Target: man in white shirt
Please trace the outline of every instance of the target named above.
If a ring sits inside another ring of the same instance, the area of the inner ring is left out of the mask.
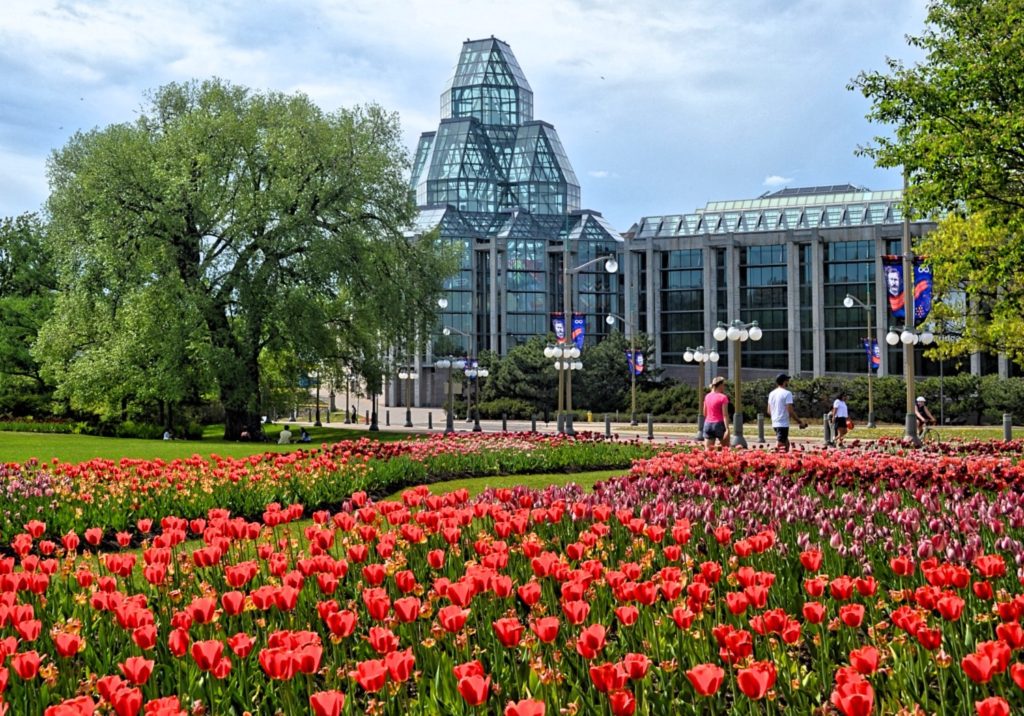
[[[793,395],[787,388],[791,377],[783,373],[776,377],[777,388],[768,395],[768,410],[777,439],[777,449],[781,451],[790,451],[789,431],[791,418],[803,429],[807,424],[798,417],[793,406],[794,402]]]
[[[285,425],[283,429],[279,435],[279,439],[278,444],[284,445],[290,443],[292,437],[292,433],[288,425]]]

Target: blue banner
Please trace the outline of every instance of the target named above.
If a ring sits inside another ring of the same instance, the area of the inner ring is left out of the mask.
[[[630,350],[626,350],[625,353],[629,369],[635,377],[643,373],[644,369],[644,356],[642,351],[636,351],[634,355]]]
[[[578,349],[579,349],[582,353],[585,335],[585,316],[582,314],[574,313],[572,320],[572,339]]]
[[[561,344],[566,342],[566,332],[564,315],[561,313],[552,314],[552,328],[556,337],[557,343]]]
[[[869,370],[874,371],[878,371],[880,367],[881,359],[880,347],[878,341],[874,339],[862,339],[862,347],[865,349]]]
[[[894,318],[905,319],[905,297],[903,281],[903,259],[899,256],[886,255],[882,257],[889,307]],[[923,322],[929,313],[932,303],[932,272],[930,267],[923,265],[921,257],[914,257],[914,321],[915,325]]]

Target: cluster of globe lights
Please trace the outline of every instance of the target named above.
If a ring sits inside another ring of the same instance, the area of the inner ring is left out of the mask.
[[[886,336],[886,342],[891,346],[895,346],[902,342],[905,345],[915,345],[919,343],[924,345],[928,345],[935,341],[934,335],[931,331],[926,329],[919,333],[905,328],[901,331],[890,329]]]
[[[707,362],[717,363],[721,357],[715,349],[707,350],[702,350],[702,348],[692,349],[687,348],[683,355],[684,361],[689,362],[696,362],[700,363]]]
[[[544,352],[545,357],[556,360],[554,366],[556,370],[581,370],[583,366],[581,361],[575,360],[580,357],[580,350],[574,343],[567,346],[555,345],[549,345],[545,347]]]
[[[750,328],[735,324],[727,326],[720,325],[714,329],[713,336],[717,342],[726,340],[743,342],[748,340],[759,341],[763,334],[762,330],[756,323],[752,323],[749,327]]]

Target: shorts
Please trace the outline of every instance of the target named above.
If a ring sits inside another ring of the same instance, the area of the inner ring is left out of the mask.
[[[775,434],[778,442],[783,443],[788,443],[789,439],[789,426],[784,427],[774,427]]]
[[[723,439],[726,433],[726,426],[724,422],[712,422],[704,424],[704,435],[706,439],[711,440],[717,439],[719,440]]]

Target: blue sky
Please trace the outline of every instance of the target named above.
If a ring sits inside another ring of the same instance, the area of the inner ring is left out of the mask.
[[[454,67],[463,41],[494,35],[510,44],[535,93],[535,117],[555,125],[582,185],[583,206],[600,211],[621,231],[643,216],[689,212],[713,200],[748,198],[786,186],[851,183],[875,189],[899,188],[899,172],[879,169],[853,151],[886,129],[867,123],[868,101],[844,87],[862,69],[883,69],[887,55],[911,62],[917,58],[904,39],[923,30],[926,0],[516,0],[230,0],[23,0],[6,5],[0,17],[0,75],[4,80],[0,104],[0,217],[40,209],[47,195],[46,159],[76,131],[134,120],[147,92],[170,82],[215,76],[256,89],[306,93],[325,110],[373,101],[399,113],[410,152],[419,133],[437,128],[440,94]]]

